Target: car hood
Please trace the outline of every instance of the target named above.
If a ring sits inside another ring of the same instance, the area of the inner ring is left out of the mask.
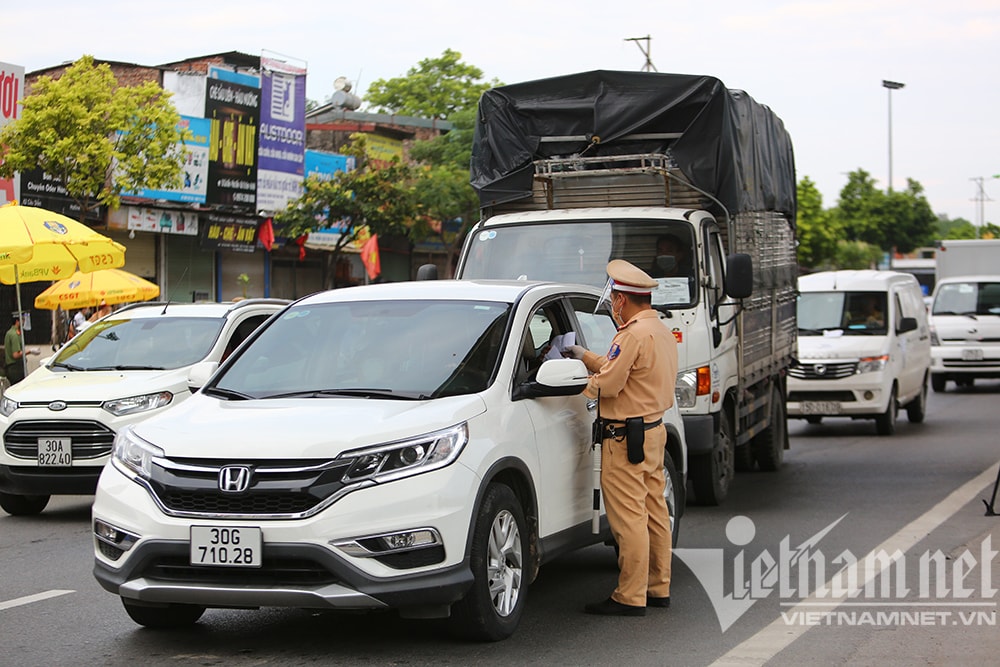
[[[170,411],[145,421],[135,427],[136,434],[160,448],[171,458],[253,459],[307,458],[332,458],[347,450],[419,436],[466,421],[486,411],[485,401],[478,395],[459,396],[423,401],[407,401],[340,397],[251,400],[224,400],[199,393]]]
[[[1000,339],[1000,317],[993,315],[977,315],[973,318],[968,316],[934,315],[931,319],[931,323],[941,340],[961,340],[970,342],[983,341],[995,342]]]
[[[885,354],[886,336],[834,335],[824,336],[798,336],[798,353],[799,359],[806,360],[829,359],[854,359]]]
[[[8,389],[6,395],[12,400],[22,403],[30,403],[58,401],[73,402],[97,402],[169,390],[174,393],[187,392],[187,376],[190,371],[188,367],[166,371],[55,371],[46,367],[40,367],[19,383]]]

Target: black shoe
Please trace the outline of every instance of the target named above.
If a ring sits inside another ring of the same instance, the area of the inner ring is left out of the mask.
[[[670,596],[662,597],[647,596],[646,601],[646,607],[670,608]]]
[[[645,616],[646,611],[645,607],[626,605],[618,602],[609,597],[608,599],[597,603],[593,603],[585,605],[585,613],[596,615],[615,616]]]

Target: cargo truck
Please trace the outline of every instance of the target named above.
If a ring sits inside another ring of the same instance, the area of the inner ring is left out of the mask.
[[[936,283],[930,310],[931,344],[931,384],[934,391],[943,393],[949,380],[961,388],[971,388],[977,379],[1000,378],[1000,239],[980,239],[976,240],[945,240],[938,243],[936,254]]]
[[[634,72],[594,71],[493,88],[480,98],[470,177],[481,201],[481,219],[467,235],[456,277],[543,280],[605,285],[607,261],[618,258],[632,262],[658,280],[652,303],[680,345],[676,398],[686,430],[691,484],[697,503],[717,504],[725,500],[735,469],[777,470],[788,445],[786,422],[786,376],[796,345],[795,175],[792,143],[779,117],[744,93],[708,76]]]

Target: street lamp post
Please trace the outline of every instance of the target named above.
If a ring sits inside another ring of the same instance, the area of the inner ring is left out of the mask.
[[[888,91],[888,191],[892,192],[893,186],[893,171],[892,148],[892,91],[904,88],[905,84],[893,81],[883,80],[882,84]]]

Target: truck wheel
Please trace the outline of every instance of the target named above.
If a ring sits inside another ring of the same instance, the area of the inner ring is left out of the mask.
[[[47,505],[50,499],[49,495],[30,496],[4,493],[0,493],[0,507],[9,514],[15,516],[22,516],[33,515],[41,513]]]
[[[876,418],[876,428],[878,435],[885,436],[893,435],[896,427],[896,419],[898,407],[897,404],[897,395],[895,386],[892,387],[887,407],[885,412]]]
[[[752,471],[754,467],[754,455],[750,443],[734,447],[734,470],[737,472],[743,472]]]
[[[122,598],[123,607],[135,623],[151,628],[160,629],[178,628],[192,625],[198,621],[205,611],[205,607],[191,604],[167,604],[163,606],[150,606],[137,604]]]
[[[720,415],[720,427],[711,453],[692,457],[690,466],[692,482],[697,502],[702,505],[719,505],[726,498],[734,473],[734,440],[731,421],[724,410]]]
[[[781,392],[774,386],[771,394],[770,417],[769,426],[758,434],[751,442],[754,458],[762,471],[772,472],[778,470],[782,466],[784,449],[787,441],[787,424],[785,406]]]
[[[908,421],[911,423],[921,423],[925,420],[928,389],[928,381],[926,376],[925,376],[918,396],[908,403],[906,407]]]
[[[474,577],[472,586],[463,598],[453,605],[451,617],[455,629],[466,638],[481,641],[496,641],[508,638],[515,631],[524,608],[527,590],[527,560],[529,553],[529,543],[526,523],[520,503],[509,487],[501,484],[491,484],[487,489],[478,513],[472,539],[470,562]]]
[[[931,387],[935,393],[940,393],[945,392],[946,388],[946,376],[942,374],[931,374]]]
[[[664,494],[670,517],[672,544],[676,548],[680,532],[681,520],[685,503],[684,497],[685,490],[678,472],[669,452],[665,451],[664,456],[664,463],[665,485]]]

